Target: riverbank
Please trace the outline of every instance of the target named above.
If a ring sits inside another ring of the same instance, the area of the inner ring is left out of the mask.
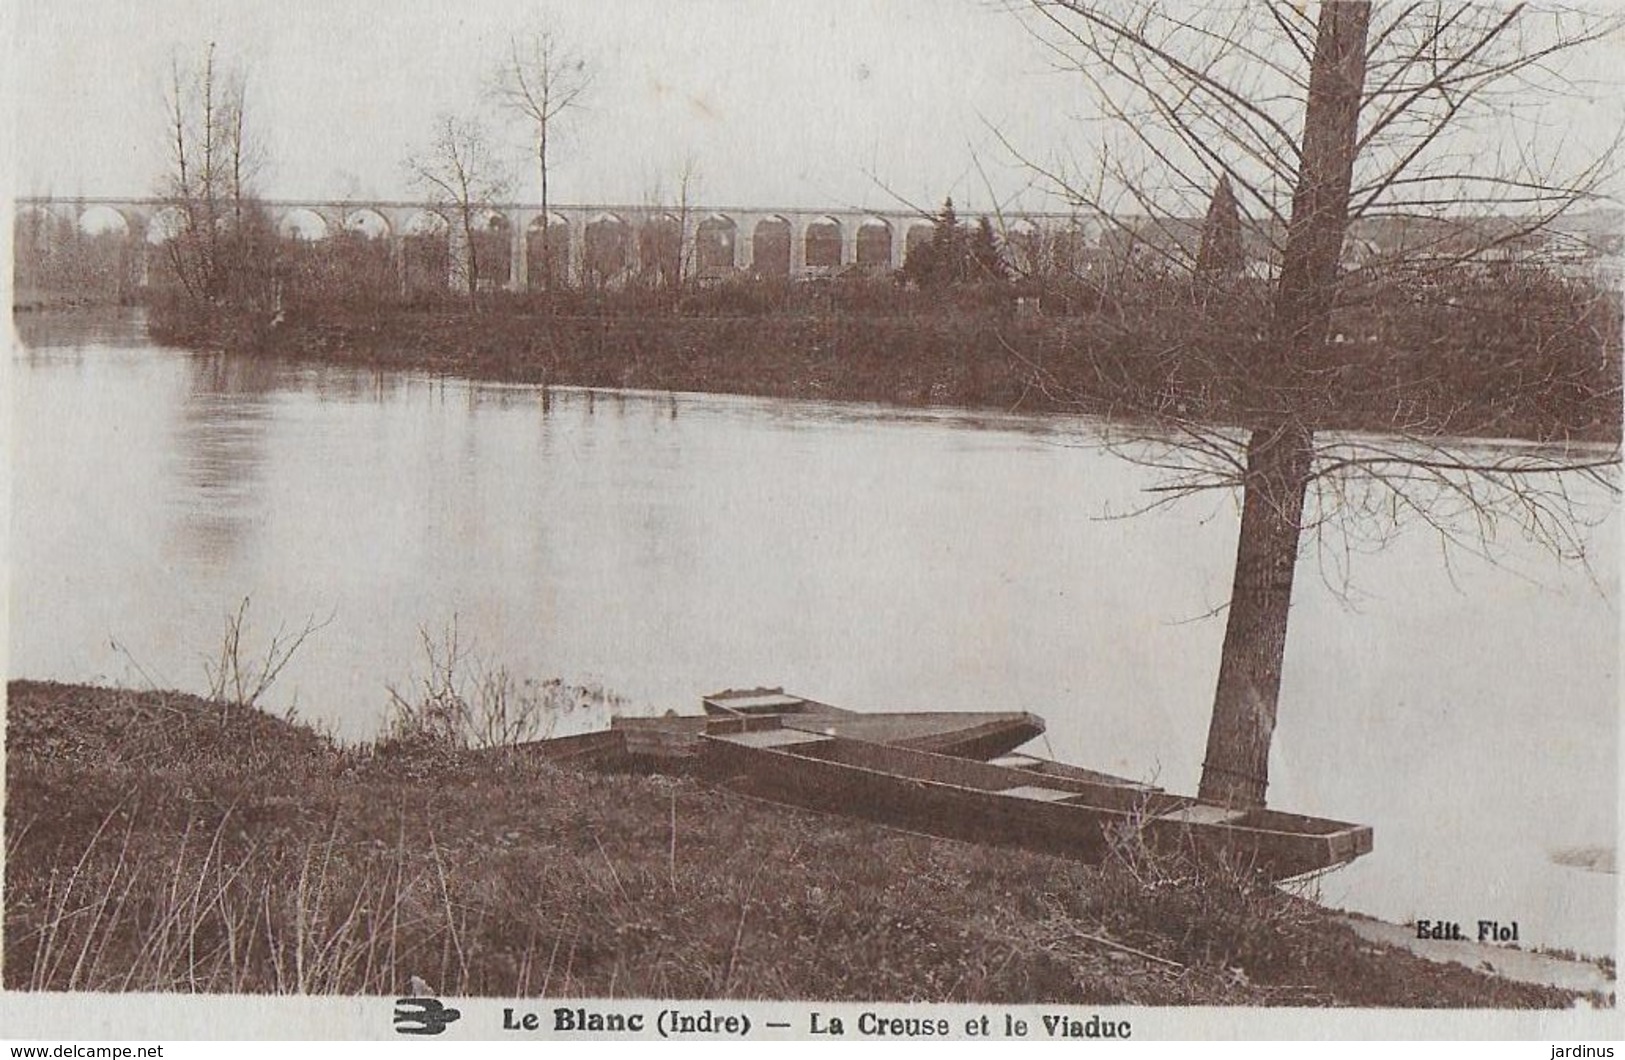
[[[1028,411],[1078,411],[1072,400],[1036,388],[1023,358],[1042,355],[1061,335],[1028,334],[1019,348],[1011,345],[998,317],[976,311],[935,316],[815,312],[680,316],[650,311],[565,315],[521,310],[473,313],[452,305],[367,311],[336,307],[294,313],[248,338],[240,324],[228,324],[226,332],[166,332],[161,318],[155,333],[166,341],[228,349],[250,348],[256,354],[390,370],[420,371],[479,380],[592,388],[685,391],[773,397],[1021,409]]]
[[[913,836],[755,802],[684,779],[575,773],[516,754],[479,755],[434,744],[340,747],[310,729],[252,710],[174,693],[13,681],[8,687],[4,986],[11,989],[394,993],[417,974],[446,994],[862,999],[1208,1005],[1568,1007],[1578,995],[1439,964],[1357,936],[1333,914],[1301,898],[1227,879],[1138,878],[1119,865],[1089,867],[1047,857]]]
[[[1187,283],[1146,284],[1113,298],[1017,301],[1010,293],[972,291],[953,296],[864,285],[796,291],[772,300],[759,292],[702,291],[673,304],[645,292],[491,297],[475,310],[457,301],[358,303],[307,300],[270,319],[230,317],[201,320],[160,308],[152,314],[153,335],[171,344],[234,350],[267,356],[527,384],[702,392],[1014,411],[1083,413],[1211,424],[1248,423],[1287,400],[1319,429],[1549,441],[1618,442],[1622,418],[1619,295],[1539,280],[1480,282],[1425,303],[1402,300],[1343,308],[1334,319],[1334,341],[1312,358],[1293,363],[1287,379],[1263,328],[1269,309],[1255,290],[1213,298]]]

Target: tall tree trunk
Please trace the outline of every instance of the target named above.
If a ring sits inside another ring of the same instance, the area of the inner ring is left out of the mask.
[[[1270,745],[1275,724],[1302,515],[1312,454],[1310,433],[1299,424],[1284,424],[1274,430],[1256,429],[1250,437],[1240,536],[1217,687],[1198,797],[1203,800],[1247,808],[1264,806]]]
[[[464,244],[465,277],[470,309],[477,312],[478,306],[478,286],[479,280],[478,257],[472,206],[468,198],[468,192],[464,189],[464,200],[460,205]]]
[[[540,127],[538,145],[538,158],[540,174],[542,225],[542,266],[544,291],[551,292],[553,285],[550,227],[547,153],[547,130],[545,120]]]
[[[1295,408],[1305,399],[1303,359],[1325,341],[1344,241],[1365,71],[1370,0],[1326,0],[1321,6],[1305,116],[1300,168],[1271,327],[1272,363],[1257,366],[1279,395],[1249,440],[1242,518],[1234,579],[1199,798],[1241,808],[1263,807],[1268,780],[1268,757],[1277,714],[1288,617],[1306,493],[1312,467],[1312,429]]]

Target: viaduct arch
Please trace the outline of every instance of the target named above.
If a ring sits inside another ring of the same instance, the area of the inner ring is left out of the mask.
[[[879,273],[902,267],[911,251],[931,235],[932,219],[913,212],[836,209],[702,207],[680,213],[669,206],[552,205],[545,220],[539,204],[509,203],[487,207],[477,234],[481,273],[490,285],[519,291],[544,286],[547,270],[555,281],[568,285],[615,284],[663,266],[676,248],[684,275],[711,278],[745,274],[799,280],[856,268]],[[403,284],[436,282],[443,267],[448,287],[456,282],[469,251],[460,225],[451,224],[445,205],[413,201],[313,200],[261,200],[276,231],[311,243],[347,233],[385,245]],[[177,204],[161,198],[80,198],[30,197],[16,200],[16,216],[46,216],[84,231],[121,232],[150,252],[176,231]],[[1024,232],[1085,227],[1097,241],[1103,226],[1074,214],[1022,214],[1017,222]],[[506,254],[499,266],[491,258]]]

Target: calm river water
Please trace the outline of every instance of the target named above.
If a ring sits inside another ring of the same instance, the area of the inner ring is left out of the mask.
[[[525,674],[598,682],[645,710],[695,710],[702,692],[765,683],[855,708],[1029,708],[1049,719],[1039,752],[1191,792],[1197,783],[1224,619],[1237,527],[1235,501],[1217,494],[1132,518],[1155,474],[1100,447],[1098,425],[1079,420],[705,396],[538,390],[190,354],[147,344],[134,321],[90,329],[68,322],[11,355],[10,674],[199,689],[227,612],[251,595],[251,644],[282,623],[334,615],[285,673],[270,698],[353,738],[378,731],[387,686],[424,672],[418,632],[453,622],[481,657]],[[1517,920],[1526,942],[1612,952],[1617,876],[1555,864],[1554,851],[1614,847],[1617,826],[1620,521],[1605,493],[1575,485],[1591,517],[1591,569],[1558,561],[1505,525],[1494,562],[1442,549],[1436,533],[1415,527],[1353,560],[1346,585],[1328,551],[1300,564],[1271,776],[1272,806],[1374,825],[1376,852],[1321,882],[1323,900],[1390,919]]]

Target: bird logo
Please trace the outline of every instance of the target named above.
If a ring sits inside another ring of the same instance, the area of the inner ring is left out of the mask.
[[[433,988],[421,977],[414,975],[409,978],[409,996],[396,999],[393,1022],[397,1033],[416,1035],[438,1035],[444,1032],[450,1024],[461,1018],[459,1009],[447,1007],[435,997]]]

